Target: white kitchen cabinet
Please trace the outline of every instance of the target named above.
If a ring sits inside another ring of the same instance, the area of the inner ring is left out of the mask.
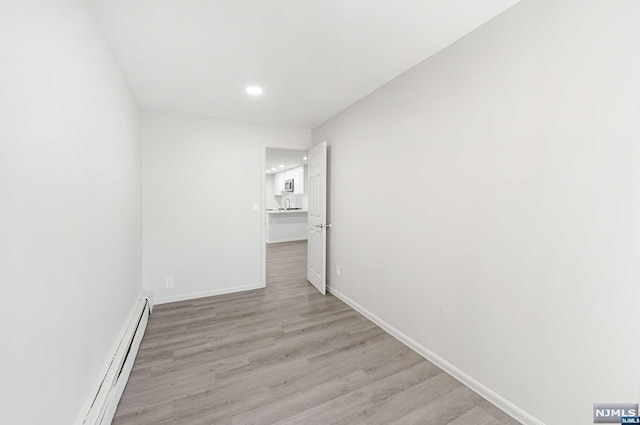
[[[300,210],[296,211],[271,211],[267,213],[266,231],[267,237],[267,243],[273,243],[306,240],[308,230],[307,211]]]
[[[274,195],[277,196],[281,196],[281,192],[284,191],[284,181],[285,179],[284,172],[282,172],[274,174]]]

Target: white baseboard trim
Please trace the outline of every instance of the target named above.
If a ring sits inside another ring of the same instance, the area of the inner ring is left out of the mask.
[[[268,244],[282,243],[286,242],[305,241],[309,239],[306,237],[302,237],[300,238],[295,238],[276,240],[269,240],[265,242]]]
[[[328,291],[354,309],[382,328],[384,330],[417,353],[440,368],[507,414],[524,425],[545,425],[544,423],[531,415],[482,384],[453,365],[429,350],[384,321],[374,314],[334,288],[328,287]]]
[[[155,304],[154,297],[154,291],[152,290],[143,290],[142,295],[142,297],[146,298],[148,300],[150,308],[150,311],[153,312],[153,308]]]
[[[155,299],[155,305],[163,304],[181,301],[186,301],[206,297],[240,292],[257,289],[264,288],[265,286],[259,283],[256,284],[246,285],[205,291],[195,292],[165,297],[159,297]]]
[[[145,296],[141,295],[128,317],[119,333],[115,343],[110,351],[96,383],[92,389],[75,423],[77,425],[110,425],[116,410],[118,403],[123,392],[138,351],[140,343],[144,334],[150,312],[150,305]]]

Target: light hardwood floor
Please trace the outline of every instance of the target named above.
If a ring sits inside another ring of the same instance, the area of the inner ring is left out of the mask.
[[[316,425],[406,424],[465,425],[518,424],[502,412],[402,344],[333,296],[319,294],[306,280],[306,241],[267,245],[267,288],[239,293],[156,306],[152,315],[130,378],[113,421],[114,425],[205,425],[292,424]]]

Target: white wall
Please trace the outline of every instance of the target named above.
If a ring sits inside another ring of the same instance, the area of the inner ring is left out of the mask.
[[[592,402],[637,402],[640,398],[640,341],[638,334],[640,295],[640,160],[640,2],[628,0],[524,0],[466,37],[407,72],[313,131],[313,144],[326,140],[330,143],[331,286],[358,303],[467,374],[547,424],[592,423]],[[336,264],[341,265],[342,278],[333,273]]]
[[[265,208],[270,209],[276,209],[280,207],[279,201],[280,197],[275,197],[274,186],[274,174],[265,174],[265,189],[266,193]]]
[[[0,214],[0,268],[3,274],[2,306],[0,310],[2,423],[11,424],[45,424],[68,425],[74,422],[98,377],[118,334],[141,291],[141,221],[139,108],[83,0],[42,1],[18,0],[0,2]]]
[[[263,187],[261,157],[262,143],[297,144],[308,149],[311,131],[287,128],[253,125],[214,119],[144,111],[142,121],[143,165],[143,279],[145,289],[153,290],[156,301],[165,301],[218,293],[260,285],[260,236],[261,214],[252,210],[252,203],[261,201]],[[165,289],[166,277],[174,277],[174,289]]]

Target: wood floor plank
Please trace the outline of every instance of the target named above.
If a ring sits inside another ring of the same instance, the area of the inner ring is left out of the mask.
[[[500,425],[499,421],[480,407],[474,407],[473,409],[449,423],[448,425]]]
[[[368,424],[374,425],[385,425],[390,423],[423,406],[460,387],[460,383],[445,373],[441,373],[428,380],[407,388],[403,391],[395,394],[391,397],[379,401],[373,405],[368,409],[361,412],[359,419]]]
[[[247,425],[253,424],[384,425],[390,424],[517,425],[515,421],[430,363],[332,295],[321,296],[306,280],[306,241],[267,245],[267,288],[156,306],[151,317],[129,380],[113,421],[114,425]]]
[[[310,408],[343,395],[362,386],[363,382],[367,382],[371,379],[364,371],[359,370],[348,375],[339,377],[322,383],[314,387],[312,391],[307,391],[293,394],[289,397],[278,400],[272,403],[267,403],[246,411],[232,418],[232,425],[252,425],[269,424],[273,423]]]
[[[414,385],[416,380],[426,379],[421,375],[426,369],[423,364],[419,364],[410,369],[407,369],[381,379],[376,380],[365,386],[296,414],[290,416],[275,423],[279,425],[312,424],[333,424],[341,421],[346,417],[356,414],[374,403],[374,400],[385,397],[389,392],[398,391]]]
[[[456,389],[445,394],[424,406],[416,408],[401,418],[395,421],[386,423],[396,425],[420,425],[443,424],[448,424],[459,417],[465,414],[475,407],[477,402],[478,396],[470,390],[462,385],[458,385]]]

